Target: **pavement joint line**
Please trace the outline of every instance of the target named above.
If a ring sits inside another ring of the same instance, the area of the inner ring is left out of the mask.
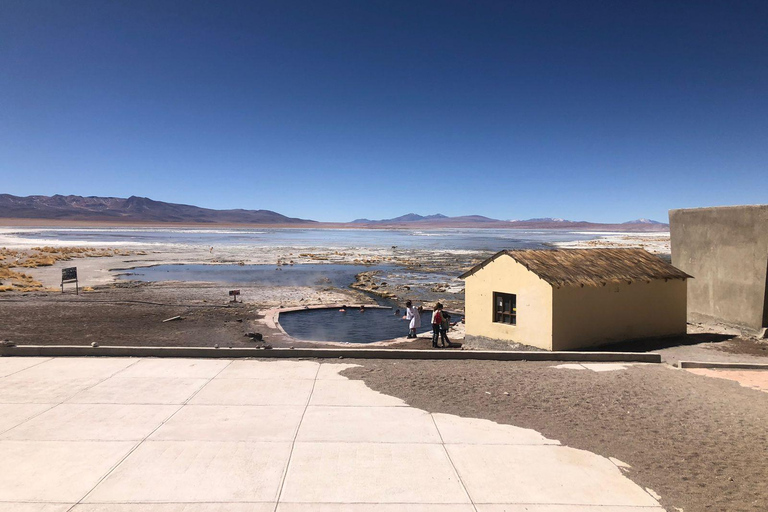
[[[430,350],[377,348],[364,349],[354,348],[274,348],[269,350],[253,348],[171,347],[152,347],[101,346],[96,348],[87,345],[21,345],[13,347],[0,347],[0,357],[13,356],[77,357],[90,356],[115,357],[159,357],[232,359],[239,358],[271,359],[326,358],[451,360],[545,361],[574,362],[600,362],[627,363],[632,362],[661,363],[662,359],[660,353],[597,352],[567,351],[499,351],[477,350],[436,351]]]
[[[280,484],[276,498],[273,512],[277,512],[287,476],[290,466],[295,446],[304,418],[311,402],[315,387],[318,380],[318,377],[322,364],[318,362],[315,378],[297,427],[295,431],[288,457],[281,479]]]
[[[10,377],[11,376],[19,373],[34,367],[38,366],[47,362],[53,360],[53,356],[48,358],[42,361],[25,368],[16,371],[9,374],[3,376],[2,378]]]
[[[60,403],[56,404],[49,404],[52,406],[24,420],[20,423],[0,432],[0,441],[6,441],[6,439],[2,439],[2,435],[3,436],[12,430],[21,426],[43,414],[47,412],[52,410],[62,404]],[[2,404],[5,405],[21,405],[19,404]],[[38,405],[38,404],[22,404],[25,405]],[[39,404],[40,406],[44,404]]]
[[[428,413],[437,431],[438,435],[440,439],[440,443],[447,458],[456,475],[459,482],[465,494],[469,500],[475,512],[478,512],[477,507],[474,500],[470,494],[466,486],[447,449],[441,432],[437,424],[433,413]]]
[[[228,364],[223,367],[212,377],[189,397],[172,413],[155,428],[150,432],[134,446],[129,450],[127,454],[114,464],[96,483],[88,492],[66,511],[71,512],[79,505],[107,478],[133,453],[143,444],[148,440],[148,438],[169,421],[181,410],[187,405],[189,401],[205,387],[209,382],[213,380],[223,371],[232,364],[233,361],[229,361]],[[143,359],[139,358],[134,364],[137,363]],[[130,365],[127,368],[134,365]]]
[[[768,364],[764,363],[750,363],[728,362],[714,362],[692,361],[681,361],[678,362],[677,367],[683,369],[709,369],[758,370],[768,370]]]
[[[12,430],[21,426],[43,414],[44,414],[58,407],[79,394],[100,384],[122,371],[136,364],[140,360],[138,360],[119,370],[100,381],[90,386],[79,391],[59,402],[54,404],[50,407],[26,419],[20,423],[10,428],[0,432],[1,437]],[[22,371],[39,366],[47,362],[54,360],[54,358],[49,358],[49,359],[20,371]],[[41,404],[46,404],[46,402],[42,402]],[[35,404],[34,402],[30,404]]]

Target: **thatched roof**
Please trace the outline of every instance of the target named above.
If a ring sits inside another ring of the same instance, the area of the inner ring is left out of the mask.
[[[648,282],[659,279],[684,279],[692,277],[658,257],[642,249],[562,249],[560,250],[506,250],[500,252],[461,275],[461,279],[468,277],[501,256],[509,256],[545,281],[555,287],[568,286],[602,286],[609,283],[629,283],[637,281]]]

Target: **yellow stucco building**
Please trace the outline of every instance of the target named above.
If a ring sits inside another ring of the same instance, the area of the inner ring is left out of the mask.
[[[642,249],[569,249],[565,250],[503,250],[460,276],[465,282],[465,318],[467,335],[516,342],[548,350],[569,350],[627,340],[686,334],[686,291],[689,275]]]

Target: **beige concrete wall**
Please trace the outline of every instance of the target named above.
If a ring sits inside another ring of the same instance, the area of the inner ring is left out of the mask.
[[[638,282],[619,284],[609,284],[599,287],[565,287],[553,289],[553,350],[568,350],[626,340],[686,334],[686,280],[655,280],[650,283]]]
[[[547,283],[508,256],[501,256],[465,279],[465,311],[466,333],[470,335],[518,342],[548,350],[552,350],[552,287]],[[493,292],[517,294],[517,326],[493,322]]]
[[[673,265],[694,277],[688,288],[689,321],[720,322],[753,330],[757,330],[768,325],[768,205],[738,206],[674,210],[670,211],[671,244]]]

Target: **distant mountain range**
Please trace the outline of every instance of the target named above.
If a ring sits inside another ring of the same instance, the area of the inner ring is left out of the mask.
[[[390,219],[376,220],[358,219],[348,223],[321,223],[311,220],[288,217],[269,210],[247,210],[243,209],[221,210],[207,209],[189,205],[170,203],[134,196],[126,198],[63,195],[21,197],[0,193],[0,219],[35,219],[41,221],[65,221],[131,223],[229,224],[272,225],[386,228],[486,228],[557,229],[599,231],[666,231],[670,227],[666,224],[648,219],[639,219],[618,224],[591,223],[584,221],[573,221],[557,218],[537,218],[525,220],[499,220],[477,215],[451,217],[441,214],[423,216],[413,213]]]
[[[383,220],[357,219],[350,224],[369,227],[393,227],[446,228],[450,227],[463,228],[500,228],[537,229],[557,229],[599,231],[665,231],[669,229],[668,224],[646,219],[639,219],[618,224],[602,223],[593,223],[585,221],[574,221],[558,218],[534,218],[526,220],[499,220],[477,215],[450,217],[440,214],[422,216],[414,213],[410,213],[402,216]]]
[[[242,209],[224,210],[216,210],[187,205],[162,202],[142,197],[132,196],[128,198],[67,196],[58,195],[21,197],[0,193],[0,218],[39,219],[77,221],[150,223],[163,223],[248,224],[308,224],[316,221],[288,217],[269,210],[246,210]]]
[[[358,219],[351,222],[354,224],[395,224],[415,222],[444,222],[448,223],[463,222],[474,222],[478,223],[487,222],[499,222],[497,220],[478,215],[451,217],[446,216],[442,214],[438,214],[423,216],[414,213],[410,213],[396,218],[380,220]]]

